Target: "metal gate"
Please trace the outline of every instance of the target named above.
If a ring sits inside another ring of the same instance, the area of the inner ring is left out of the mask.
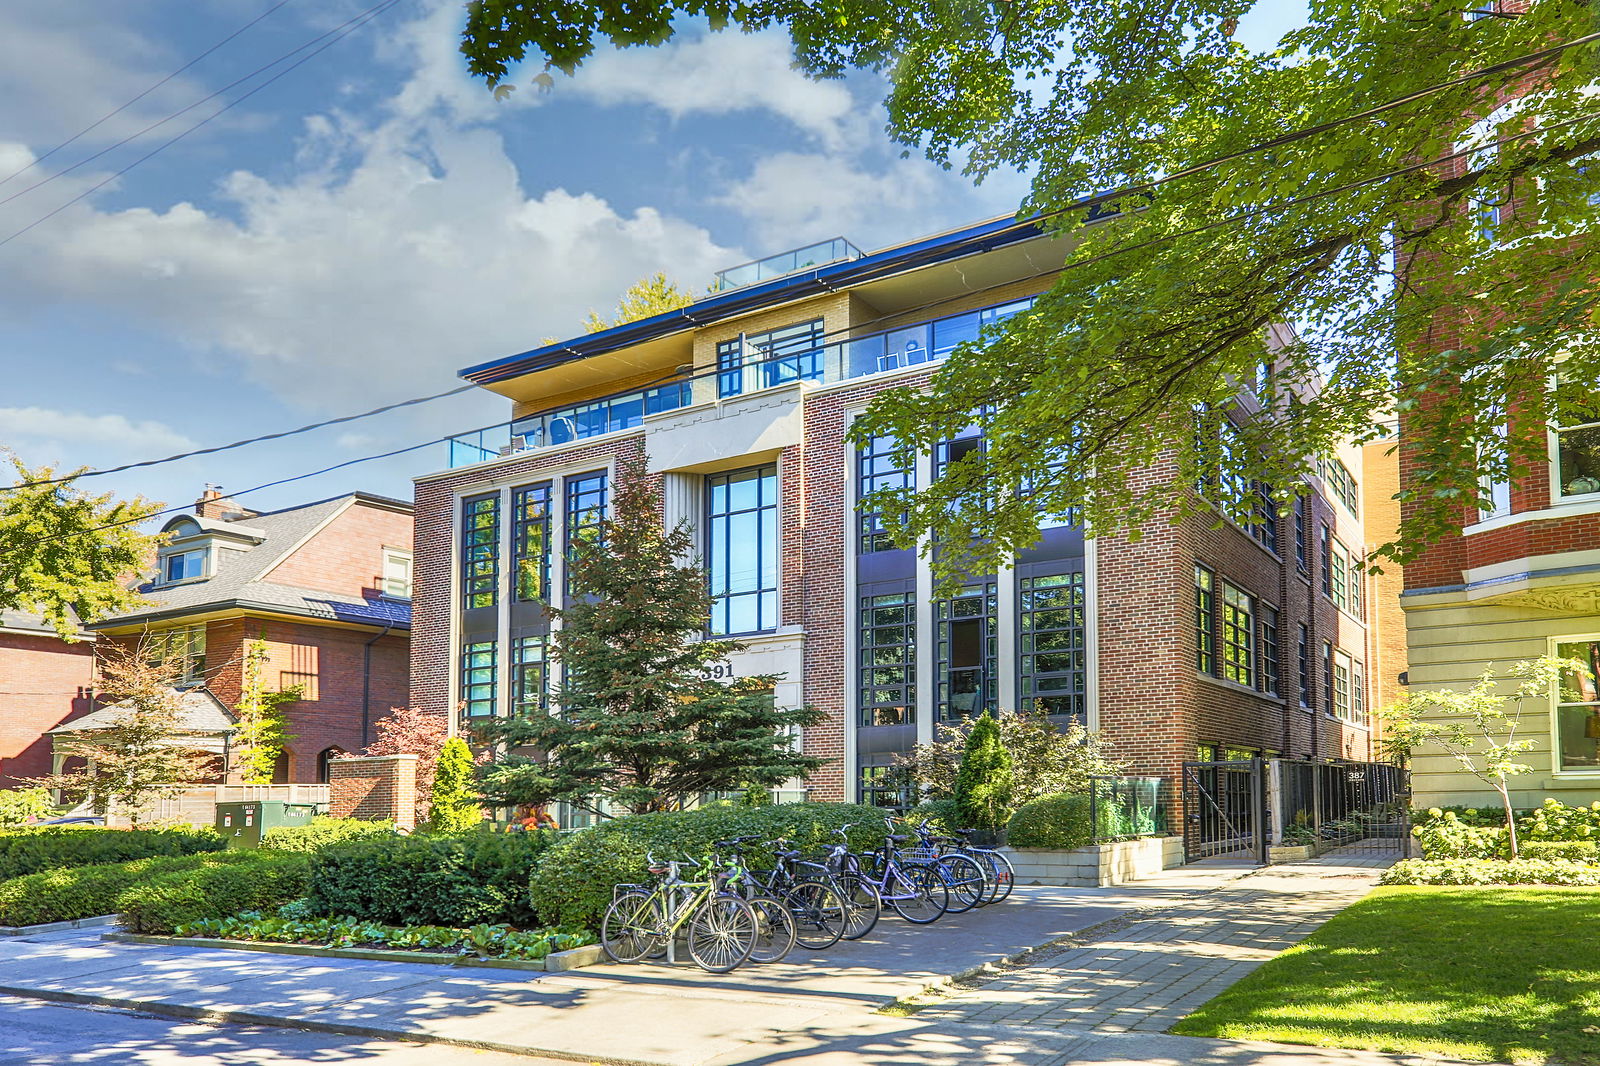
[[[1191,762],[1183,764],[1183,798],[1185,862],[1192,862],[1203,858],[1233,856],[1248,858],[1260,863],[1266,863],[1268,842],[1264,762],[1260,759],[1233,761]]]
[[[1319,763],[1274,759],[1270,782],[1271,843],[1286,846],[1314,844],[1320,850],[1332,849],[1404,856],[1409,842],[1409,772],[1403,767],[1383,763],[1344,761]]]

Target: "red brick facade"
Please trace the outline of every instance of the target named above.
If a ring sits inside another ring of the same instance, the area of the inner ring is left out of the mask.
[[[51,744],[44,732],[90,711],[94,665],[94,643],[91,639],[69,644],[53,634],[15,629],[0,629],[0,788],[20,787],[22,780],[51,773]]]
[[[328,811],[332,817],[390,821],[405,829],[415,828],[416,817],[418,757],[413,754],[370,757],[334,759],[328,763],[330,794]]]

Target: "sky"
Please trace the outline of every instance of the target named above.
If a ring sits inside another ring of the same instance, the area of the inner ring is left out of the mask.
[[[262,434],[459,386],[458,369],[579,333],[587,310],[608,310],[631,282],[659,270],[699,291],[718,268],[841,234],[866,251],[1015,210],[1027,187],[1024,175],[1001,173],[980,184],[902,153],[884,134],[883,84],[872,74],[815,82],[793,70],[781,34],[708,33],[692,25],[666,47],[601,52],[546,94],[522,88],[501,102],[467,75],[457,49],[461,0],[404,0],[349,28],[375,0],[58,0],[0,6],[0,443],[29,465],[104,468]],[[412,478],[447,464],[443,444],[245,495],[251,487],[510,418],[509,400],[479,391],[278,442],[85,480],[82,487],[185,506],[212,482],[261,511],[361,490],[410,499]],[[1304,0],[1264,0],[1238,33],[1252,47],[1266,47],[1304,19]],[[183,65],[237,31],[235,38],[158,86]],[[250,79],[250,73],[299,48],[293,56]]]

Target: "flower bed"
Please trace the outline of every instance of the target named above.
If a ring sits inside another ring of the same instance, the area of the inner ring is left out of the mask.
[[[1380,883],[1384,885],[1547,885],[1589,887],[1600,887],[1600,865],[1576,862],[1565,859],[1526,859],[1510,860],[1476,859],[1412,860],[1398,862],[1383,874]]]

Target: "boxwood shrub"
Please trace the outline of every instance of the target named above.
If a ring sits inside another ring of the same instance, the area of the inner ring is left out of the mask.
[[[1017,810],[1010,821],[1006,840],[1010,846],[1069,850],[1093,844],[1094,838],[1090,795],[1061,792],[1050,794],[1031,801]]]
[[[660,858],[704,858],[715,841],[748,834],[758,835],[762,841],[782,837],[811,852],[838,840],[833,831],[848,824],[850,845],[857,851],[881,846],[885,833],[882,809],[854,804],[807,802],[756,807],[715,806],[697,810],[629,816],[610,820],[566,836],[542,858],[529,886],[533,907],[547,925],[596,928],[617,883],[645,881],[648,852]]]
[[[1600,862],[1600,844],[1593,840],[1573,841],[1549,841],[1533,840],[1519,842],[1519,859],[1564,859],[1578,862],[1595,863]]]
[[[306,903],[315,914],[344,916],[386,924],[463,926],[501,922],[521,928],[534,928],[538,917],[530,903],[527,887],[540,856],[557,840],[554,832],[495,833],[483,830],[457,835],[382,836],[330,846],[314,855]]]
[[[14,828],[0,831],[0,881],[48,869],[114,863],[158,856],[173,856],[219,851],[224,847],[224,839],[211,828],[182,826],[158,829],[123,829],[89,826],[43,826]]]
[[[122,925],[133,932],[169,935],[179,926],[206,919],[229,917],[247,911],[272,910],[305,894],[311,857],[303,853],[243,850],[233,862],[204,865],[197,869],[168,872],[147,878],[125,890],[118,899]]]
[[[167,873],[197,869],[203,866],[253,861],[253,854],[242,851],[224,851],[181,856],[161,856],[118,863],[47,870],[0,882],[0,926],[20,926],[72,920],[118,913],[123,892],[147,879]]]
[[[394,837],[394,823],[387,821],[372,821],[347,818],[315,817],[305,826],[285,826],[270,828],[263,833],[261,848],[271,850],[314,853],[333,845],[371,837]]]
[[[1539,884],[1587,887],[1600,887],[1600,866],[1563,859],[1541,859],[1525,858],[1512,861],[1472,859],[1437,860],[1404,860],[1389,868],[1379,882],[1385,885],[1506,885]]]

